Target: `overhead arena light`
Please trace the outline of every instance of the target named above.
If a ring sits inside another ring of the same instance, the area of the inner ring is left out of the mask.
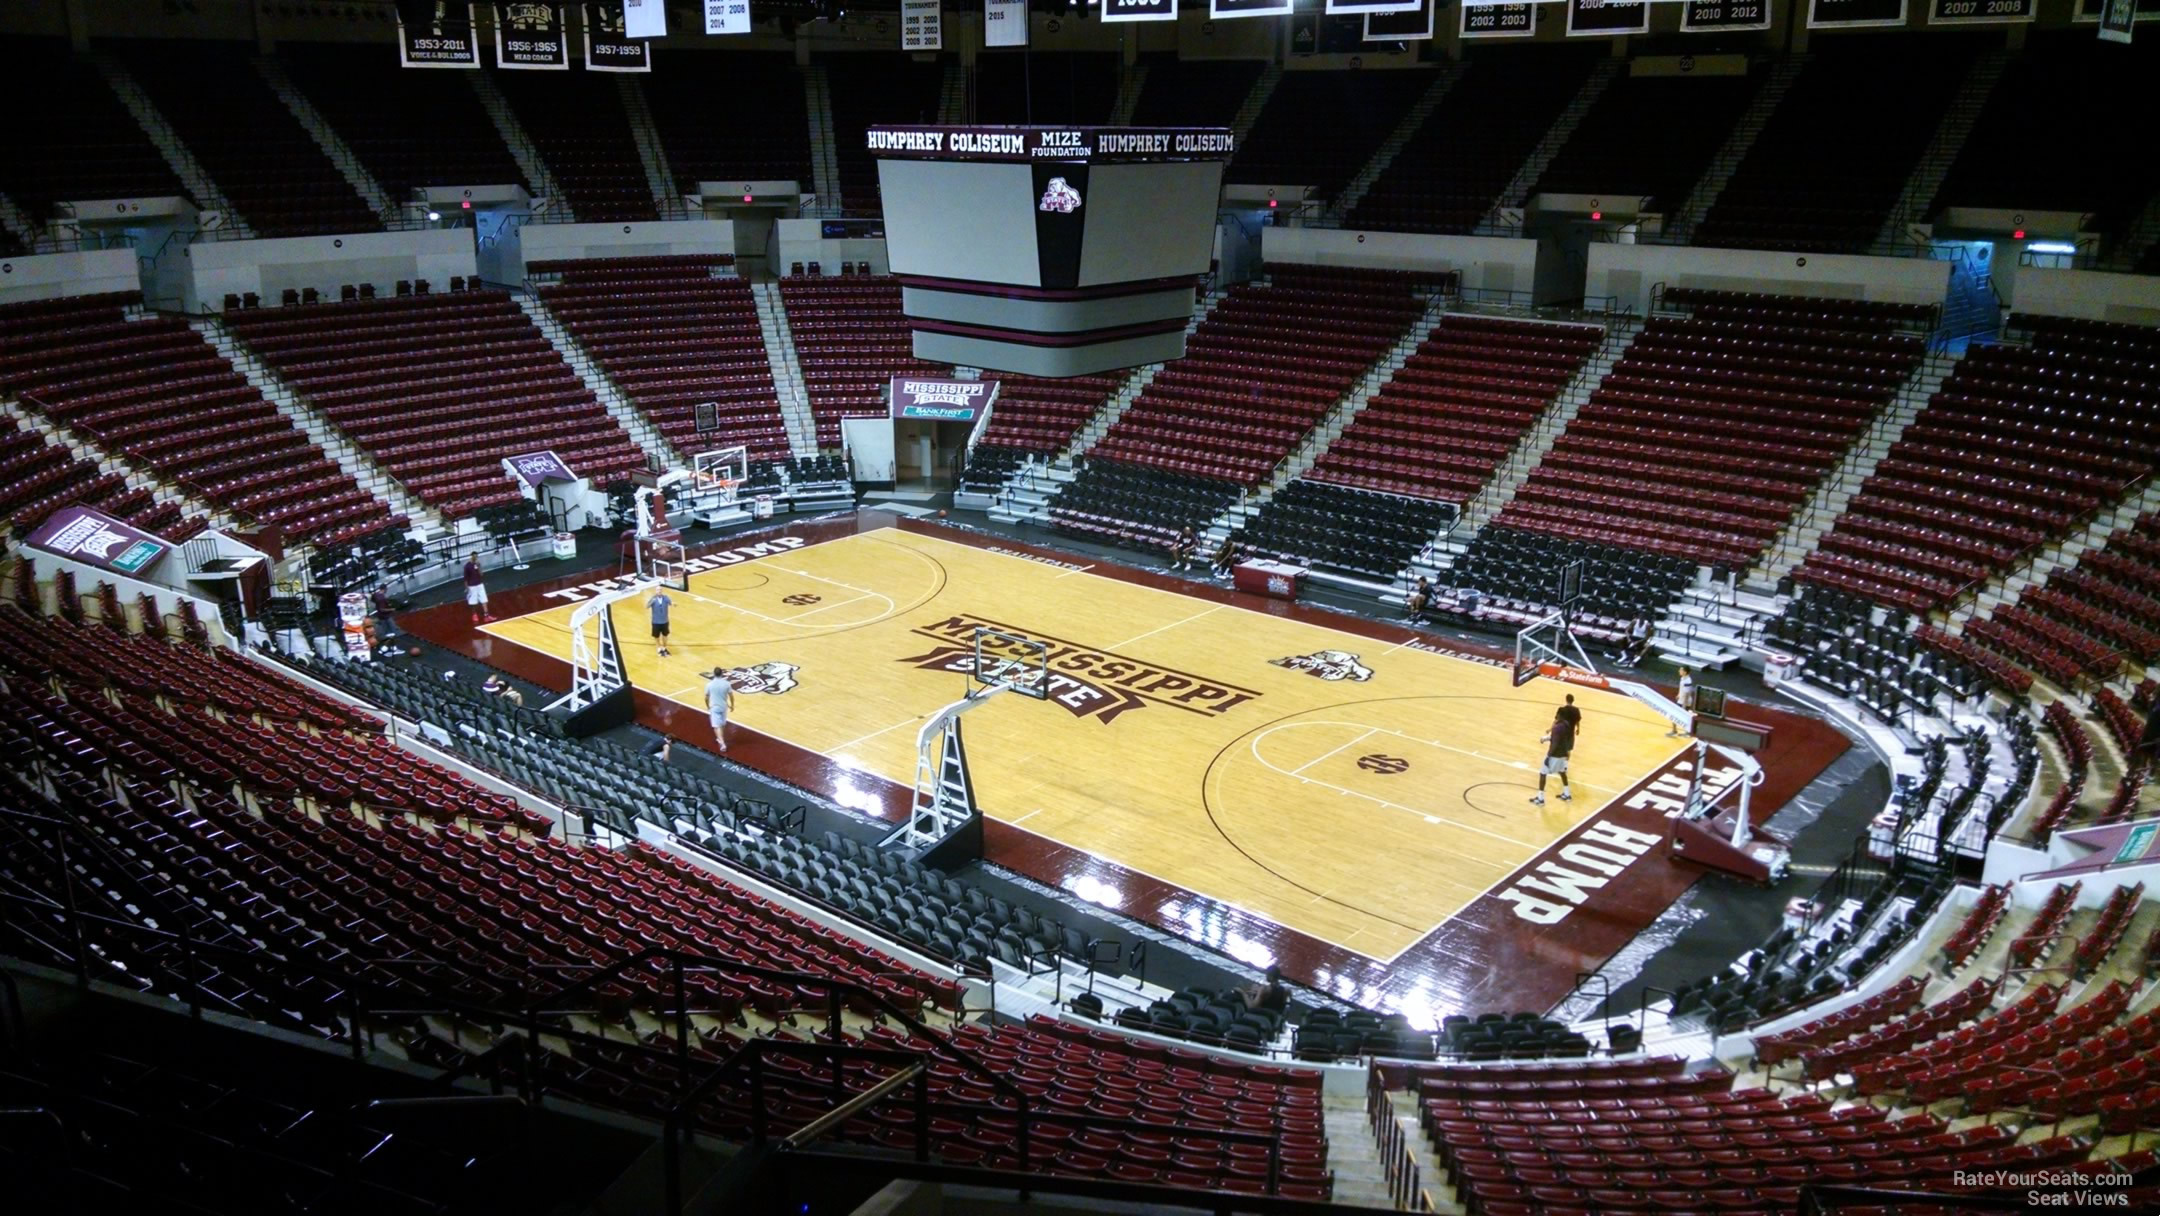
[[[2064,242],[2036,241],[2027,246],[2028,252],[2043,254],[2074,254],[2078,251],[2075,244]]]

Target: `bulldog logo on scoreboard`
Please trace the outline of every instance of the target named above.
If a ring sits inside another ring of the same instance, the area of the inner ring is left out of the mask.
[[[1296,655],[1270,660],[1271,665],[1299,671],[1324,680],[1366,682],[1372,677],[1372,670],[1361,663],[1359,655],[1339,650],[1323,650],[1304,655]]]
[[[769,661],[749,666],[726,669],[724,674],[737,693],[782,695],[797,687],[796,673],[799,669],[798,665],[777,661]]]
[[[1079,192],[1069,185],[1065,177],[1057,176],[1050,179],[1039,204],[1040,211],[1067,214],[1080,210],[1083,200]]]

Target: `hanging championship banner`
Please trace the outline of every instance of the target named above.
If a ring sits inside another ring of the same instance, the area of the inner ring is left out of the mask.
[[[624,13],[624,33],[627,38],[646,40],[666,37],[666,8],[662,0],[621,0]]]
[[[1364,19],[1364,40],[1377,42],[1396,41],[1429,40],[1434,37],[1435,19],[1435,0],[1428,0],[1419,8],[1400,13],[1383,13],[1367,14]]]
[[[1771,0],[1686,0],[1680,30],[1685,33],[1719,33],[1744,30],[1766,30],[1771,28]]]
[[[985,0],[984,18],[985,22],[984,43],[985,47],[1026,47],[1029,42],[1029,12],[1027,0]]]
[[[704,32],[709,35],[744,35],[752,32],[748,0],[704,0]]]
[[[1609,36],[1647,33],[1649,26],[1649,0],[1568,0],[1568,25],[1566,33],[1570,36]]]
[[[551,3],[498,3],[493,6],[495,19],[495,45],[498,67],[505,69],[538,70],[567,70],[570,65],[565,6]]]
[[[2136,0],[2104,0],[2104,7],[2099,19],[2098,37],[2103,40],[2124,44],[2131,43],[2136,19]]]
[[[942,0],[901,0],[901,38],[903,51],[934,51],[942,48]],[[710,16],[708,16],[708,32],[710,32]]]
[[[439,68],[476,69],[481,66],[471,4],[459,0],[399,0],[396,6],[401,66],[408,68]]]
[[[1532,37],[1535,32],[1534,3],[1473,4],[1464,2],[1461,6],[1460,36],[1464,38]]]
[[[651,72],[651,58],[648,44],[625,35],[623,10],[618,4],[602,3],[585,5],[586,49],[586,69],[592,71]]]
[[[1870,26],[1903,26],[1907,19],[1907,0],[1810,0],[1807,24],[1809,28],[1863,27]]]
[[[2037,0],[1931,0],[1928,19],[1930,25],[2029,23],[2035,20]]]
[[[1274,16],[1292,14],[1296,0],[1210,0],[1210,18],[1217,19]]]
[[[1177,0],[1102,0],[1100,20],[1105,23],[1157,21],[1175,21],[1177,17]]]
[[[1385,13],[1395,13],[1412,11],[1422,6],[1425,0],[1326,0],[1325,12],[1331,15]]]

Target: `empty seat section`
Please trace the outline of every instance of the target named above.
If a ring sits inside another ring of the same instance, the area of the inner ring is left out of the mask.
[[[1753,565],[1910,375],[1924,351],[1921,338],[1890,332],[1901,320],[1845,309],[1840,302],[1674,289],[1666,295],[1666,306],[1693,308],[1692,316],[1653,316],[1500,515],[1502,525],[1640,549],[1738,573]]]
[[[101,471],[95,463],[74,456],[68,449],[12,419],[0,420],[0,519],[28,529],[57,508],[70,505],[88,506],[177,544],[202,531],[206,523],[200,516],[187,514],[175,503],[157,501],[149,490],[131,488],[124,473]]]
[[[578,343],[684,459],[697,452],[741,443],[755,460],[787,459],[789,446],[749,282],[723,270],[724,257],[694,258],[602,259],[551,264],[548,271],[560,281],[539,288],[540,297]],[[696,406],[713,404],[719,430],[701,433],[696,430]]]
[[[2030,345],[1973,346],[1880,463],[1794,577],[1803,582],[1845,590],[1919,614],[1932,612],[1983,583],[2044,543],[2065,534],[2150,472],[2160,455],[2160,422],[2150,405],[2160,391],[2160,346],[2146,329],[2044,319],[2030,322]]]
[[[986,124],[1049,124],[1102,125],[1109,119],[1117,97],[1122,67],[1117,53],[1008,50],[986,50],[976,58],[973,84],[976,120]]]
[[[1979,49],[1972,39],[1932,32],[1921,36],[1879,35],[1819,42],[1690,239],[1698,245],[1844,253],[1864,252],[1875,240]]]
[[[186,196],[186,191],[135,120],[91,62],[72,56],[60,41],[21,40],[12,44],[15,64],[0,80],[0,105],[16,115],[47,113],[66,115],[66,122],[20,124],[0,146],[0,190],[36,219],[51,219],[55,203],[86,200]]]
[[[781,279],[780,288],[816,426],[818,449],[839,447],[841,417],[887,417],[886,390],[893,375],[946,376],[951,369],[914,358],[912,332],[902,311],[899,281],[887,276],[845,276],[795,275]]]
[[[1045,455],[1061,450],[1125,379],[1121,373],[1057,379],[998,374],[999,387],[989,420],[977,444],[1008,448]]]
[[[1280,489],[1236,535],[1247,554],[1281,559],[1309,567],[1323,567],[1375,580],[1388,581],[1456,515],[1452,504],[1301,478]]]
[[[453,518],[523,497],[500,461],[521,453],[551,448],[577,474],[601,485],[649,466],[646,458],[506,292],[482,291],[258,310],[227,315],[235,336],[283,377],[315,409],[423,502]]]
[[[1458,79],[1349,213],[1349,226],[1395,231],[1469,233],[1485,216],[1566,106],[1580,91],[1599,55],[1588,48],[1469,48]]]
[[[1327,268],[1285,264],[1270,267],[1271,282],[1238,285],[1222,298],[1187,340],[1187,357],[1161,370],[1090,452],[1091,458],[1107,458],[1250,486],[1260,483],[1422,314],[1407,276],[1360,276]]]
[[[1184,60],[1171,53],[1144,53],[1139,61],[1148,71],[1132,114],[1131,125],[1142,127],[1184,126],[1229,127],[1267,64],[1261,60]]]
[[[127,42],[120,53],[127,67],[191,154],[258,236],[275,237],[380,231],[382,222],[257,70],[250,47],[233,43],[189,43],[186,54],[174,54],[168,43]]]
[[[394,201],[405,202],[420,187],[511,185],[532,189],[464,73],[455,71],[409,72],[373,45],[283,44],[277,52],[290,78]]]
[[[586,222],[652,221],[660,217],[615,76],[607,73],[503,71],[493,77],[548,169],[560,184],[577,219]],[[712,118],[714,110],[700,110],[697,121],[723,125]],[[740,113],[740,107],[729,107],[727,113]]]
[[[652,121],[680,193],[697,193],[700,182],[794,181],[804,193],[814,192],[803,76],[790,54],[659,50],[652,74],[633,78],[644,91]]]
[[[277,524],[289,541],[331,545],[405,522],[334,464],[185,321],[154,316],[130,321],[116,302],[84,307],[63,299],[13,307],[0,314],[0,384],[30,407],[200,500],[226,509],[244,521]]]

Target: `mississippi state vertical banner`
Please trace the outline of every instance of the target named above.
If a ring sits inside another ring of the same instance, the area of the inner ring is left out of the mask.
[[[708,35],[748,35],[751,31],[749,0],[704,0],[704,32]]]
[[[942,0],[901,0],[901,46],[904,51],[934,51],[942,48]]]
[[[1029,43],[1029,12],[1027,0],[985,0],[984,19],[984,44],[988,47],[1026,47]]]
[[[1177,17],[1177,0],[1101,0],[1101,11],[1100,20],[1105,23],[1153,21],[1175,21]]]
[[[481,65],[471,4],[461,0],[398,0],[396,7],[399,30],[400,62],[405,68],[443,68],[476,69]]]
[[[625,32],[624,10],[620,3],[602,2],[585,6],[586,48],[586,68],[593,71],[650,72],[651,64],[649,47],[646,42],[628,37]]]
[[[565,6],[551,3],[498,3],[493,6],[495,21],[495,45],[498,66],[505,69],[568,70],[570,63]]]

